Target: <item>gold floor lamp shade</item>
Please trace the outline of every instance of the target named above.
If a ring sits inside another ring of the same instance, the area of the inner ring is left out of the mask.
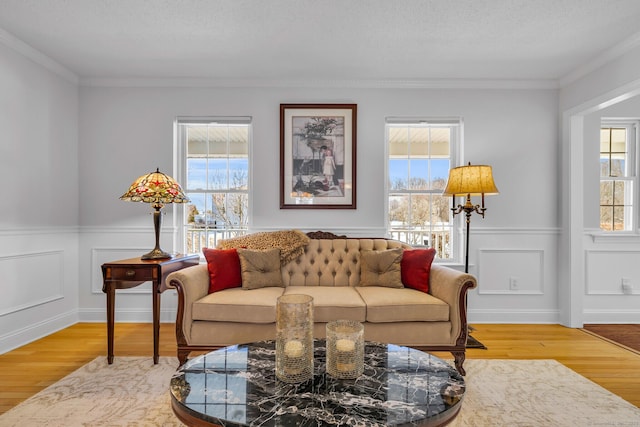
[[[499,192],[494,182],[491,166],[483,165],[469,165],[452,168],[450,171],[448,180],[443,195],[448,196],[452,196],[452,211],[454,216],[464,211],[466,214],[466,239],[465,270],[468,274],[469,242],[469,230],[471,215],[474,211],[484,217],[485,212],[484,199],[484,195],[497,195]],[[471,196],[482,196],[481,205],[473,205],[471,201]],[[456,206],[455,198],[459,196],[467,197],[465,204]]]
[[[131,185],[125,194],[120,197],[121,200],[128,201],[150,203],[153,209],[155,237],[155,248],[148,253],[143,255],[140,259],[165,259],[170,258],[173,256],[160,248],[159,241],[161,222],[161,213],[160,211],[165,204],[178,203],[186,203],[190,201],[185,195],[179,184],[171,177],[161,172],[157,169],[157,171],[138,177]]]

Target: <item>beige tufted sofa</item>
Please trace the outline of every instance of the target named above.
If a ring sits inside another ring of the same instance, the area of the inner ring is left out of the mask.
[[[308,233],[312,238],[306,246],[303,254],[280,268],[284,287],[266,287],[251,290],[234,288],[208,294],[209,276],[206,263],[191,267],[170,274],[166,282],[178,292],[178,306],[176,329],[179,362],[183,365],[191,351],[207,351],[229,345],[275,338],[276,301],[280,295],[294,293],[310,294],[314,299],[314,337],[324,339],[326,322],[338,319],[355,320],[364,323],[365,340],[405,345],[427,351],[447,351],[453,354],[457,370],[464,375],[463,365],[467,335],[466,296],[468,289],[476,287],[476,279],[472,276],[444,266],[432,264],[429,293],[407,288],[391,288],[380,286],[360,286],[360,251],[411,247],[395,240],[338,237],[327,233]]]

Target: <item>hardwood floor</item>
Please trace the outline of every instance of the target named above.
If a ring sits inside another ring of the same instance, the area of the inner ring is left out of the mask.
[[[601,337],[612,340],[638,352],[640,352],[640,324],[585,324],[583,328],[588,331],[593,333]]]
[[[474,326],[473,336],[486,345],[488,349],[468,349],[467,359],[554,359],[635,405],[640,407],[640,354],[600,339],[584,331],[556,325],[515,325],[479,324]],[[67,375],[96,357],[106,355],[106,324],[80,323],[0,356],[0,414]],[[117,323],[115,331],[115,356],[152,356],[152,324]],[[176,356],[174,324],[162,324],[160,332],[160,356]],[[451,359],[451,355],[447,353],[436,353],[440,357]]]

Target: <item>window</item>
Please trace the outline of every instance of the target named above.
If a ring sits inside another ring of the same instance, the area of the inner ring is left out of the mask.
[[[453,225],[450,208],[451,200],[441,194],[445,187],[458,142],[460,126],[459,120],[442,120],[438,121],[420,120],[387,119],[386,125],[388,214],[387,227],[389,236],[415,246],[435,247],[439,259],[452,260],[457,257],[454,247]]]
[[[602,123],[600,133],[600,228],[605,231],[631,231],[636,228],[634,210],[636,203],[636,194],[637,190],[635,164],[636,131],[637,126],[634,122],[614,121],[609,120]]]
[[[249,200],[249,149],[251,137],[251,125],[250,118],[238,118],[178,119],[176,123],[176,135],[179,163],[179,174],[183,188],[190,201],[184,208],[182,219],[182,236],[185,253],[198,253],[205,247],[215,247],[218,240],[246,234],[248,226]]]

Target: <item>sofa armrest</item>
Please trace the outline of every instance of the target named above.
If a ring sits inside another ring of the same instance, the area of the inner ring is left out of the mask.
[[[191,340],[192,308],[193,303],[208,294],[209,284],[209,276],[208,269],[206,264],[201,264],[194,266],[179,270],[170,274],[167,278],[168,287],[176,289],[178,296],[178,302],[176,322],[176,336],[178,343],[182,342],[187,345]]]
[[[435,297],[447,303],[450,308],[450,320],[452,324],[452,337],[459,341],[466,341],[467,333],[467,303],[466,299],[468,290],[477,287],[476,277],[445,266],[433,264],[430,273],[430,278],[429,293]],[[452,343],[464,345],[466,343],[463,342],[459,343]]]

